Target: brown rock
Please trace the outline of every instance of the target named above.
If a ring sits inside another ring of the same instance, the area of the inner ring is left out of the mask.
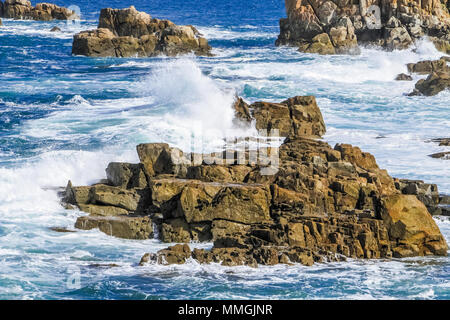
[[[432,73],[424,80],[423,78],[416,83],[415,88],[420,94],[427,96],[431,96],[436,95],[442,91],[450,88],[450,72],[440,72],[436,73]]]
[[[115,57],[131,57],[135,56],[142,57],[156,56],[162,54],[172,56],[193,52],[197,55],[210,55],[211,48],[208,44],[207,40],[199,36],[198,30],[191,26],[177,26],[170,21],[164,20],[152,19],[149,14],[137,11],[132,5],[129,9],[102,9],[100,15],[98,29],[89,31],[84,31],[74,36],[72,51],[73,55],[80,55],[102,57],[112,56]]]
[[[447,255],[447,245],[439,229],[423,203],[418,200],[416,196],[412,195],[396,195],[387,197],[382,200],[382,210],[381,215],[388,228],[390,239],[400,244],[400,249],[394,249],[394,255],[399,257],[414,255]]]
[[[188,245],[186,244],[183,245],[179,244],[168,248],[158,251],[157,256],[158,254],[158,263],[166,265],[177,264],[183,264],[185,263],[187,259],[191,257],[191,251]]]
[[[439,152],[441,153],[437,153],[429,155],[429,156],[433,158],[445,160],[449,160],[450,158],[450,152]]]
[[[108,235],[126,239],[130,239],[145,240],[153,237],[153,229],[151,220],[147,217],[102,217],[84,216],[77,219],[75,226],[76,228],[84,230],[89,230],[97,228],[104,233]]]
[[[280,34],[275,45],[289,45],[299,47],[301,51],[323,53],[354,53],[358,43],[367,44],[374,44],[391,50],[408,48],[415,40],[427,35],[433,36],[433,41],[439,49],[445,52],[449,47],[448,31],[450,27],[450,16],[448,11],[440,0],[431,0],[424,3],[419,1],[369,1],[363,0],[354,2],[350,1],[302,0],[285,0],[287,18],[280,19]],[[377,5],[379,9],[379,17],[376,10],[369,11],[372,5]],[[331,47],[326,39],[328,35],[331,40]],[[324,40],[319,41],[318,35]]]
[[[120,163],[114,162],[109,164],[106,170],[107,178],[114,186],[123,188],[128,189],[139,188],[143,188],[147,187],[147,181],[142,167],[140,164]]]
[[[402,73],[398,75],[397,76],[395,79],[397,81],[411,81],[414,79],[411,76],[403,73]]]
[[[258,102],[251,105],[250,108],[252,116],[256,121],[256,128],[267,130],[278,129],[281,136],[299,136],[320,137],[324,134],[326,130],[322,115],[314,97],[310,96],[298,96],[282,102],[278,104],[272,103]]]
[[[423,74],[430,74],[436,72],[446,72],[448,69],[446,61],[444,59],[440,59],[438,60],[428,60],[420,61],[416,63],[411,63],[407,64],[408,72],[412,73]]]
[[[79,19],[80,17],[73,11],[64,7],[60,7],[56,5],[47,3],[39,3],[34,7],[32,7],[31,2],[27,0],[6,0],[4,4],[2,4],[2,10],[0,10],[1,15],[6,18],[39,20],[48,21],[57,19],[58,20],[70,20]]]

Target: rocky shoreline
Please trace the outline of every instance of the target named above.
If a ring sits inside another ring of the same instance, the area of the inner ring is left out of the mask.
[[[29,0],[4,0],[6,2],[0,1],[0,17],[13,19],[34,20],[48,21],[55,20],[70,20],[81,19],[74,11],[67,8],[48,3],[38,3],[34,8]],[[1,19],[0,24],[1,26]]]
[[[194,26],[178,26],[168,20],[161,20],[153,18],[147,13],[137,11],[133,5],[129,8],[125,9],[116,9],[106,8],[101,10],[99,20],[98,28],[94,30],[80,32],[74,36],[72,51],[73,55],[78,55],[98,57],[148,57],[160,55],[174,56],[182,54],[193,53],[200,56],[211,56],[211,49],[207,40],[202,36]]]
[[[367,259],[435,255],[447,255],[447,245],[430,212],[438,215],[441,202],[436,185],[393,178],[386,171],[379,168],[373,156],[347,144],[337,144],[334,148],[319,139],[325,132],[325,123],[313,96],[291,98],[281,103],[259,102],[249,105],[239,98],[235,104],[237,125],[249,125],[254,122],[259,128],[279,129],[280,135],[287,137],[280,147],[260,147],[256,150],[227,149],[222,152],[210,154],[188,154],[166,144],[154,143],[137,145],[140,164],[111,163],[106,170],[107,179],[95,185],[75,187],[70,182],[62,195],[65,208],[77,208],[90,214],[78,218],[75,227],[85,230],[97,228],[108,235],[130,239],[146,239],[156,237],[166,243],[181,243],[154,254],[146,253],[140,263],[180,264],[191,258],[201,263],[217,262],[227,266],[245,265],[249,266],[300,263],[308,266],[316,262],[337,261],[353,258]],[[191,250],[185,244],[191,242],[214,242],[211,250]]]
[[[402,0],[398,1],[386,0],[364,0],[352,1],[330,0],[285,0],[287,18],[280,19],[280,34],[276,42],[277,45],[286,45],[298,47],[301,52],[325,54],[359,53],[358,45],[377,45],[389,50],[404,49],[410,46],[417,40],[425,36],[429,37],[440,51],[450,54],[450,26],[449,1],[445,0]]]

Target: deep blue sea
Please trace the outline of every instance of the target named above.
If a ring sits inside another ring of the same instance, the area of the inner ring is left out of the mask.
[[[278,19],[285,17],[284,0],[161,0],[122,1],[113,0],[81,1],[52,0],[59,5],[80,7],[82,23],[18,21],[3,19],[0,37],[0,299],[330,299],[450,299],[450,257],[441,257],[364,261],[355,259],[344,263],[317,264],[313,266],[239,267],[204,266],[191,262],[182,266],[137,266],[142,255],[168,246],[155,240],[135,241],[112,238],[96,230],[71,233],[57,233],[48,229],[55,226],[73,228],[76,218],[84,213],[62,209],[55,189],[66,185],[69,178],[77,185],[86,185],[104,177],[107,164],[112,161],[138,161],[134,146],[144,142],[167,142],[185,149],[191,147],[187,137],[201,137],[205,148],[213,149],[219,145],[223,136],[233,134],[231,104],[236,93],[251,103],[258,100],[281,101],[294,95],[316,95],[327,125],[326,141],[333,145],[338,142],[352,143],[375,155],[379,165],[397,177],[423,180],[438,184],[441,192],[450,193],[450,162],[431,158],[426,155],[450,149],[426,141],[433,138],[450,136],[450,91],[431,97],[407,97],[415,82],[397,82],[393,80],[398,73],[406,72],[406,63],[442,56],[426,39],[407,51],[386,52],[366,47],[359,56],[322,56],[300,53],[292,48],[278,48],[273,45],[279,32]],[[155,17],[197,26],[213,47],[214,57],[142,58],[123,59],[71,57],[72,34],[96,27],[100,9],[104,7],[123,8],[132,4]],[[450,243],[450,219],[436,218],[446,238]],[[63,32],[49,32],[57,24]],[[97,266],[103,264],[116,264],[113,268]],[[212,244],[192,244],[197,247],[208,247]]]

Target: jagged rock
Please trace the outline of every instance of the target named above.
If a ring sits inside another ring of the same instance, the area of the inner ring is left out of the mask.
[[[437,94],[444,90],[450,88],[450,69],[447,65],[447,60],[444,56],[441,59],[432,61],[430,60],[421,61],[417,63],[411,63],[407,65],[409,73],[428,74],[428,78],[419,80],[416,84],[415,89],[408,95],[410,96],[423,95],[428,96],[432,96]]]
[[[62,30],[58,27],[56,26],[52,28],[51,27],[50,32],[61,32]]]
[[[324,55],[330,54],[334,54],[337,52],[336,51],[330,38],[328,34],[326,33],[322,33],[312,38],[310,43],[306,42],[302,43],[299,47],[299,51],[305,52],[308,53],[316,53]]]
[[[49,228],[49,229],[55,232],[62,233],[72,233],[77,231],[66,229],[68,228],[60,227],[53,227]]]
[[[325,133],[326,129],[321,112],[316,102],[315,97],[311,96],[298,96],[279,103],[256,102],[249,106],[245,106],[249,111],[251,118],[255,120],[255,125],[257,129],[262,129],[267,130],[278,129],[281,136],[299,136],[320,137]],[[242,116],[241,112],[237,111],[237,115],[244,121],[248,121],[248,115]],[[238,106],[242,106],[242,102],[239,102]],[[237,108],[236,103],[234,108]]]
[[[396,241],[399,245],[393,248],[394,256],[399,257],[423,255],[446,255],[448,247],[436,224],[422,202],[412,195],[393,195],[382,200],[382,208],[381,215],[383,220],[387,226],[389,234],[391,240]]]
[[[282,135],[289,136],[279,148],[260,148],[257,153],[277,155],[276,171],[264,175],[265,165],[249,159],[250,151],[243,152],[243,164],[238,153],[228,145],[226,150],[209,155],[187,154],[166,144],[142,144],[137,147],[140,164],[111,163],[107,170],[109,184],[97,184],[90,187],[73,187],[69,181],[63,201],[76,205],[82,210],[91,212],[91,216],[79,218],[76,225],[85,229],[98,228],[106,233],[131,238],[148,238],[153,231],[152,223],[160,240],[168,242],[214,241],[212,250],[191,250],[184,245],[143,256],[142,263],[183,263],[191,258],[201,263],[220,263],[227,266],[245,265],[249,266],[298,263],[310,265],[316,262],[343,261],[347,258],[385,258],[424,255],[446,255],[447,245],[430,213],[439,199],[437,186],[421,182],[395,179],[378,166],[374,157],[358,148],[347,144],[337,144],[334,148],[317,138],[326,132],[323,120],[313,97],[294,97],[279,104],[260,102],[248,105],[241,100],[237,102],[236,113],[246,121],[254,122],[258,127],[280,128]],[[229,161],[223,160],[225,155],[231,155]],[[210,163],[211,158],[220,163]]]
[[[406,48],[425,35],[432,36],[437,48],[445,52],[450,48],[449,44],[450,16],[447,8],[441,4],[441,0],[430,0],[425,2],[417,0],[394,1],[374,0],[343,1],[339,0],[326,1],[322,0],[285,0],[287,18],[280,19],[280,34],[276,42],[277,45],[289,45],[299,47],[300,51],[332,54],[333,53],[358,53],[357,44],[375,44],[390,50]],[[327,39],[327,35],[331,41],[331,46]],[[320,35],[320,42],[316,36]]]
[[[0,27],[3,26],[3,23],[1,19],[0,20]]]
[[[196,29],[191,26],[178,26],[167,20],[152,19],[150,15],[144,12],[139,12],[132,6],[128,9],[113,9],[107,8],[101,10],[100,15],[98,29],[80,32],[74,36],[72,51],[73,55],[79,55],[99,57],[113,56],[114,57],[130,57],[134,56],[145,57],[161,55],[175,56],[181,54],[186,54],[192,52],[197,55],[210,55],[211,48],[205,38],[201,37]]]
[[[411,81],[414,79],[411,76],[403,73],[399,74],[395,79],[395,80],[400,81]]]
[[[417,82],[415,86],[415,90],[422,95],[428,96],[432,96],[436,95],[442,91],[450,88],[450,72],[436,72],[438,73],[433,73],[429,75],[426,79],[422,79]]]
[[[84,216],[78,218],[75,224],[76,229],[89,230],[97,228],[104,233],[108,235],[120,238],[129,239],[145,240],[153,237],[153,230],[152,223],[149,217],[133,217],[129,216],[125,217],[106,217]]]
[[[2,10],[0,10],[1,16],[5,18],[19,19],[48,21],[53,20],[73,20],[81,18],[72,10],[52,4],[48,3],[39,3],[34,7],[32,7],[31,2],[27,0],[6,0],[2,5]]]
[[[439,146],[450,146],[450,138],[436,138],[438,139],[433,139],[430,141],[437,143],[439,143]]]
[[[438,188],[436,184],[431,184],[425,183],[420,180],[413,180],[401,179],[396,182],[396,188],[404,194],[409,195],[416,195],[419,200],[426,206],[429,212],[433,215],[438,215],[442,213],[439,207],[439,193]]]

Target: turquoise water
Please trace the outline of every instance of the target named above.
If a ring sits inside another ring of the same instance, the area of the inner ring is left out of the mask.
[[[55,190],[71,179],[75,184],[84,185],[105,177],[104,169],[110,161],[138,161],[134,145],[143,142],[167,142],[188,150],[191,134],[200,137],[206,149],[214,149],[225,135],[242,133],[232,129],[232,112],[230,105],[236,93],[250,102],[259,100],[280,101],[292,96],[311,94],[316,96],[327,125],[326,140],[331,144],[339,142],[352,143],[375,155],[379,164],[394,176],[436,182],[442,192],[450,193],[450,167],[448,162],[429,158],[428,154],[449,149],[425,141],[433,138],[450,136],[450,92],[445,92],[430,98],[404,96],[414,87],[414,82],[393,82],[397,74],[406,71],[405,63],[441,56],[426,39],[410,50],[389,53],[365,47],[360,56],[321,56],[298,53],[294,48],[275,48],[274,43],[278,33],[278,19],[285,16],[284,1],[180,1],[52,1],[61,5],[79,5],[83,20],[80,24],[3,20],[0,34],[0,299],[148,299],[233,298],[314,299],[321,298],[450,299],[450,258],[421,258],[385,261],[352,261],[345,263],[319,264],[312,267],[294,266],[261,267],[257,270],[245,267],[227,268],[214,265],[204,266],[191,262],[183,266],[166,267],[158,266],[136,267],[144,252],[154,252],[167,246],[155,240],[137,241],[114,239],[94,230],[63,234],[50,231],[48,227],[59,226],[73,228],[74,220],[83,213],[61,209]],[[215,56],[210,58],[189,56],[177,58],[124,59],[71,57],[71,41],[74,33],[96,27],[99,11],[103,7],[125,7],[134,3],[138,10],[144,10],[156,17],[172,19],[176,24],[194,24],[210,40]],[[450,238],[450,220],[440,217],[437,221],[448,242]],[[63,32],[48,32],[56,24]],[[98,267],[106,264],[116,264],[114,268]],[[212,244],[195,244],[206,248]]]

